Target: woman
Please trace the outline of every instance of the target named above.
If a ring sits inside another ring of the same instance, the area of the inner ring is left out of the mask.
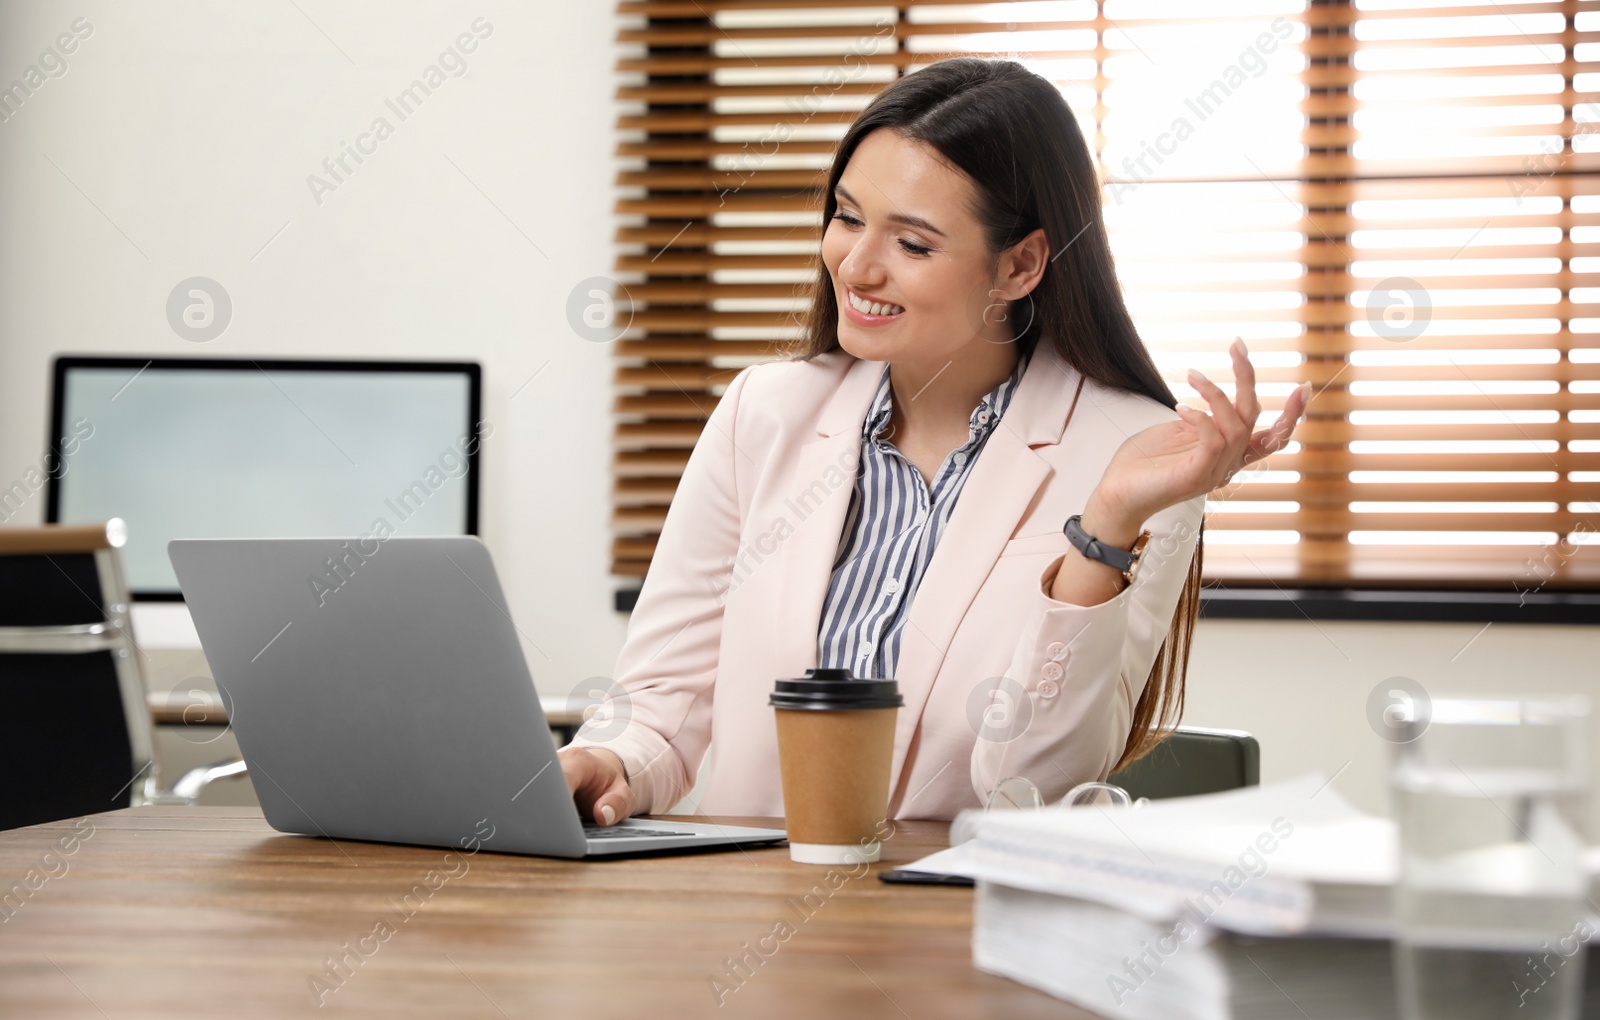
[[[959,57],[895,81],[855,121],[836,152],[825,191],[822,260],[798,356],[744,370],[731,382],[691,455],[665,523],[616,668],[628,719],[582,729],[560,758],[581,813],[605,825],[634,813],[667,812],[691,786],[714,738],[701,810],[719,815],[781,816],[782,802],[770,694],[773,681],[821,664],[897,679],[905,701],[897,722],[889,817],[945,818],[982,802],[1002,777],[1027,776],[1050,798],[1146,753],[1181,714],[1184,676],[1198,604],[1204,496],[1245,465],[1283,447],[1304,410],[1309,387],[1297,387],[1271,429],[1253,431],[1259,408],[1243,343],[1234,345],[1235,400],[1195,371],[1189,378],[1212,412],[1177,405],[1136,333],[1114,277],[1093,161],[1075,120],[1054,85],[1013,62]],[[1063,532],[1070,516],[1080,541]]]

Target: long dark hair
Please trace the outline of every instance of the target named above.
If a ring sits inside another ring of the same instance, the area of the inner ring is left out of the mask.
[[[1034,292],[1012,303],[1006,317],[1020,346],[1047,341],[1082,375],[1108,387],[1143,394],[1172,409],[1177,401],[1162,379],[1127,310],[1115,272],[1102,212],[1102,197],[1095,164],[1076,119],[1055,86],[1015,61],[962,57],[940,61],[889,84],[856,119],[838,146],[823,191],[822,226],[825,230],[837,210],[833,192],[858,144],[870,133],[883,127],[928,145],[975,182],[978,214],[993,266],[1001,254],[1041,226],[1051,246],[1052,257]],[[1113,772],[1154,749],[1181,720],[1188,658],[1198,616],[1203,536],[1198,540],[1176,613],[1136,707],[1129,737]],[[820,257],[802,335],[791,353],[805,360],[839,349],[837,301],[829,272]]]

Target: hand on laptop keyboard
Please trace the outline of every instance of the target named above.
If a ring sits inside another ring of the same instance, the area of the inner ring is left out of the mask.
[[[591,821],[613,824],[633,814],[638,800],[629,785],[623,764],[615,753],[603,748],[568,746],[558,751],[558,757],[580,817],[587,824]]]

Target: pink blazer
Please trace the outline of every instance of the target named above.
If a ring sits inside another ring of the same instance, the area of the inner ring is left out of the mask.
[[[1153,534],[1135,583],[1104,604],[1086,608],[1054,600],[1046,592],[1069,546],[1061,525],[1081,509],[1123,440],[1176,414],[1149,398],[1104,387],[1082,378],[1047,344],[1041,344],[970,476],[915,596],[895,676],[906,703],[897,716],[889,817],[944,819],[983,802],[1000,777],[1025,775],[1053,800],[1077,783],[1105,778],[1125,746],[1135,706],[1174,614],[1198,533],[1204,498],[1169,507],[1146,523]],[[716,815],[782,816],[783,808],[773,712],[766,702],[775,678],[800,675],[817,664],[820,616],[858,465],[862,423],[884,366],[837,351],[811,361],[770,363],[746,369],[732,381],[689,458],[630,622],[614,676],[627,695],[610,725],[581,729],[574,744],[605,747],[620,755],[643,812],[670,810],[708,767],[701,810]]]

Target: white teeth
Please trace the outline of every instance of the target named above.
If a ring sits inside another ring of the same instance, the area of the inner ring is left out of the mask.
[[[860,297],[852,291],[847,291],[848,298],[853,307],[868,314],[879,315],[893,315],[901,313],[905,310],[900,306],[884,303],[872,302]]]

